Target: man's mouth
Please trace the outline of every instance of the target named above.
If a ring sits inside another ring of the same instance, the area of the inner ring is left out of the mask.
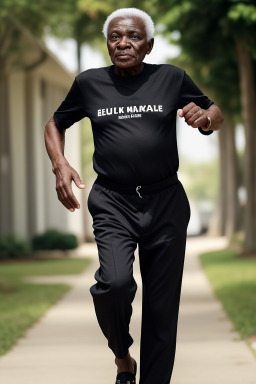
[[[126,59],[124,58],[131,58],[132,56],[132,55],[125,53],[121,54],[117,54],[116,57],[122,58]]]

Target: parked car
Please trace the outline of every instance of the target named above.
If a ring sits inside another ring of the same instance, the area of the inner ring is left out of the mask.
[[[207,230],[209,225],[210,219],[213,212],[214,206],[214,204],[210,201],[202,201],[198,202],[194,200],[190,199],[189,200],[191,212],[191,215],[187,230],[187,235],[190,236],[196,236],[201,234]]]

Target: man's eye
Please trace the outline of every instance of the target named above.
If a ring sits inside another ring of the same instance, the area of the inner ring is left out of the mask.
[[[114,39],[118,38],[118,35],[112,35],[113,40]]]
[[[137,35],[132,35],[132,38],[139,38],[139,36]]]

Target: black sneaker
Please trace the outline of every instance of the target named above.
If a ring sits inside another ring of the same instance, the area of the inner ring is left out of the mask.
[[[122,372],[118,374],[117,373],[116,380],[115,384],[136,384],[136,378],[137,368],[137,364],[135,360],[134,363],[134,374],[130,372]]]

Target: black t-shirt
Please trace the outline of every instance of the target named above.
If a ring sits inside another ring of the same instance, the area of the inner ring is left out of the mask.
[[[58,129],[66,129],[84,117],[88,117],[91,121],[94,141],[93,168],[97,174],[101,174],[118,183],[136,185],[150,184],[167,178],[178,171],[179,163],[176,136],[176,118],[177,110],[192,102],[204,109],[209,108],[213,103],[195,84],[183,69],[169,64],[151,64],[145,63],[142,70],[138,75],[118,76],[114,71],[114,65],[93,69],[86,70],[77,75],[65,99],[54,113],[54,119]]]

